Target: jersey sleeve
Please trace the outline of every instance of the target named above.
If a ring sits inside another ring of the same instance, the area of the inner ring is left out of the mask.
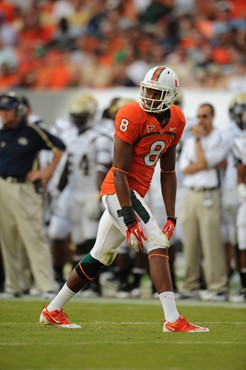
[[[140,126],[137,122],[137,118],[134,114],[134,106],[130,105],[126,105],[119,110],[116,116],[115,123],[115,136],[117,136],[124,141],[130,144],[132,144],[138,139],[140,135],[139,130]]]
[[[177,117],[177,125],[178,127],[177,134],[172,143],[172,145],[177,145],[180,141],[182,137],[183,133],[186,123],[186,119],[184,113],[179,109]]]
[[[63,151],[66,149],[65,145],[61,139],[60,139],[56,136],[52,134],[48,131],[46,129],[42,129],[36,125],[34,124],[29,124],[29,125],[35,132],[38,138],[39,146],[40,144],[40,149],[50,150],[50,151],[54,152],[58,149]]]

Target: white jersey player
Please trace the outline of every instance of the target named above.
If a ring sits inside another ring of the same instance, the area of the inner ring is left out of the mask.
[[[231,297],[232,302],[246,302],[246,93],[240,93],[235,98],[235,103],[232,109],[232,113],[234,116],[234,120],[241,131],[241,135],[235,139],[232,148],[233,154],[237,162],[237,186],[239,201],[239,206],[237,214],[237,219],[236,223],[237,227],[237,234],[239,254],[239,270],[241,281],[241,290],[239,295]]]
[[[97,224],[100,210],[99,191],[102,180],[110,167],[112,161],[113,139],[111,134],[107,134],[107,131],[99,128],[92,128],[93,120],[96,110],[96,100],[87,94],[83,94],[79,99],[75,101],[70,110],[70,115],[74,124],[77,128],[78,134],[70,143],[67,148],[67,159],[65,168],[61,177],[60,188],[66,186],[66,194],[69,201],[66,207],[67,216],[70,223],[72,241],[76,244],[80,244],[88,240],[96,238]]]
[[[106,174],[112,162],[112,158],[113,142],[112,137],[92,128],[87,128],[73,140],[68,149],[67,168],[68,166],[68,183],[66,187],[68,188],[68,197],[69,201],[67,206],[68,216],[71,228],[71,239],[76,244],[80,244],[90,239],[95,239],[98,225],[98,220],[101,214],[99,195],[99,190],[101,183],[100,178]]]
[[[48,233],[50,240],[56,239],[60,240],[65,239],[69,232],[70,228],[69,222],[67,218],[66,207],[67,201],[67,190],[60,192],[57,188],[59,180],[64,168],[67,158],[67,151],[65,151],[57,167],[52,180],[48,183],[48,191],[52,199],[54,209],[53,209],[51,217],[50,222]],[[65,144],[67,148],[72,141],[77,135],[78,131],[77,127],[74,125],[69,117],[58,117],[55,121],[50,131],[55,135],[59,137]],[[49,158],[46,157],[46,160],[49,161]]]
[[[65,152],[53,178],[54,180],[49,183],[48,190],[53,200],[53,210],[48,231],[49,238],[51,239],[56,279],[62,284],[63,282],[63,268],[66,260],[68,245],[68,236],[70,232],[70,223],[68,219],[67,206],[69,199],[68,188],[58,188],[58,184],[66,163],[67,161],[67,150]],[[74,124],[73,119],[74,108],[78,99],[69,107],[69,115],[66,117],[59,117],[54,123],[51,131],[63,140],[67,148],[70,147],[71,142],[78,136],[78,127]],[[93,100],[94,107],[93,110],[93,118],[96,111],[96,101]],[[91,115],[89,119],[93,119]]]
[[[237,172],[234,159],[231,150],[226,159],[226,164],[225,169],[220,172],[221,178],[221,191],[222,223],[222,236],[225,244],[227,260],[227,266],[229,277],[230,275],[231,263],[230,261],[232,253],[230,249],[237,244],[236,219],[237,212],[238,208],[238,196],[236,188],[237,182]],[[240,130],[234,122],[232,122],[225,126],[220,129],[222,135],[226,137],[232,147],[233,140],[240,135]]]

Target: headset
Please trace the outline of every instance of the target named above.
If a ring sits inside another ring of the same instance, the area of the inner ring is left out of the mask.
[[[26,108],[25,106],[18,97],[15,92],[11,91],[10,92],[0,95],[0,110],[1,108],[6,109],[16,109],[17,115],[21,117],[25,115]]]

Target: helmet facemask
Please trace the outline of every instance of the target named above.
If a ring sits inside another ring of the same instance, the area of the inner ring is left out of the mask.
[[[172,106],[176,95],[173,93],[175,92],[168,88],[159,88],[158,86],[154,86],[151,84],[147,84],[141,81],[140,86],[140,93],[139,91],[140,97],[140,107],[145,111],[153,113],[159,113],[164,111],[170,108],[171,104]]]

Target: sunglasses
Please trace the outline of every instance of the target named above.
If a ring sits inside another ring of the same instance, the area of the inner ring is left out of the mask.
[[[204,118],[204,119],[209,117],[209,115],[205,114],[201,115],[197,115],[197,118]]]

